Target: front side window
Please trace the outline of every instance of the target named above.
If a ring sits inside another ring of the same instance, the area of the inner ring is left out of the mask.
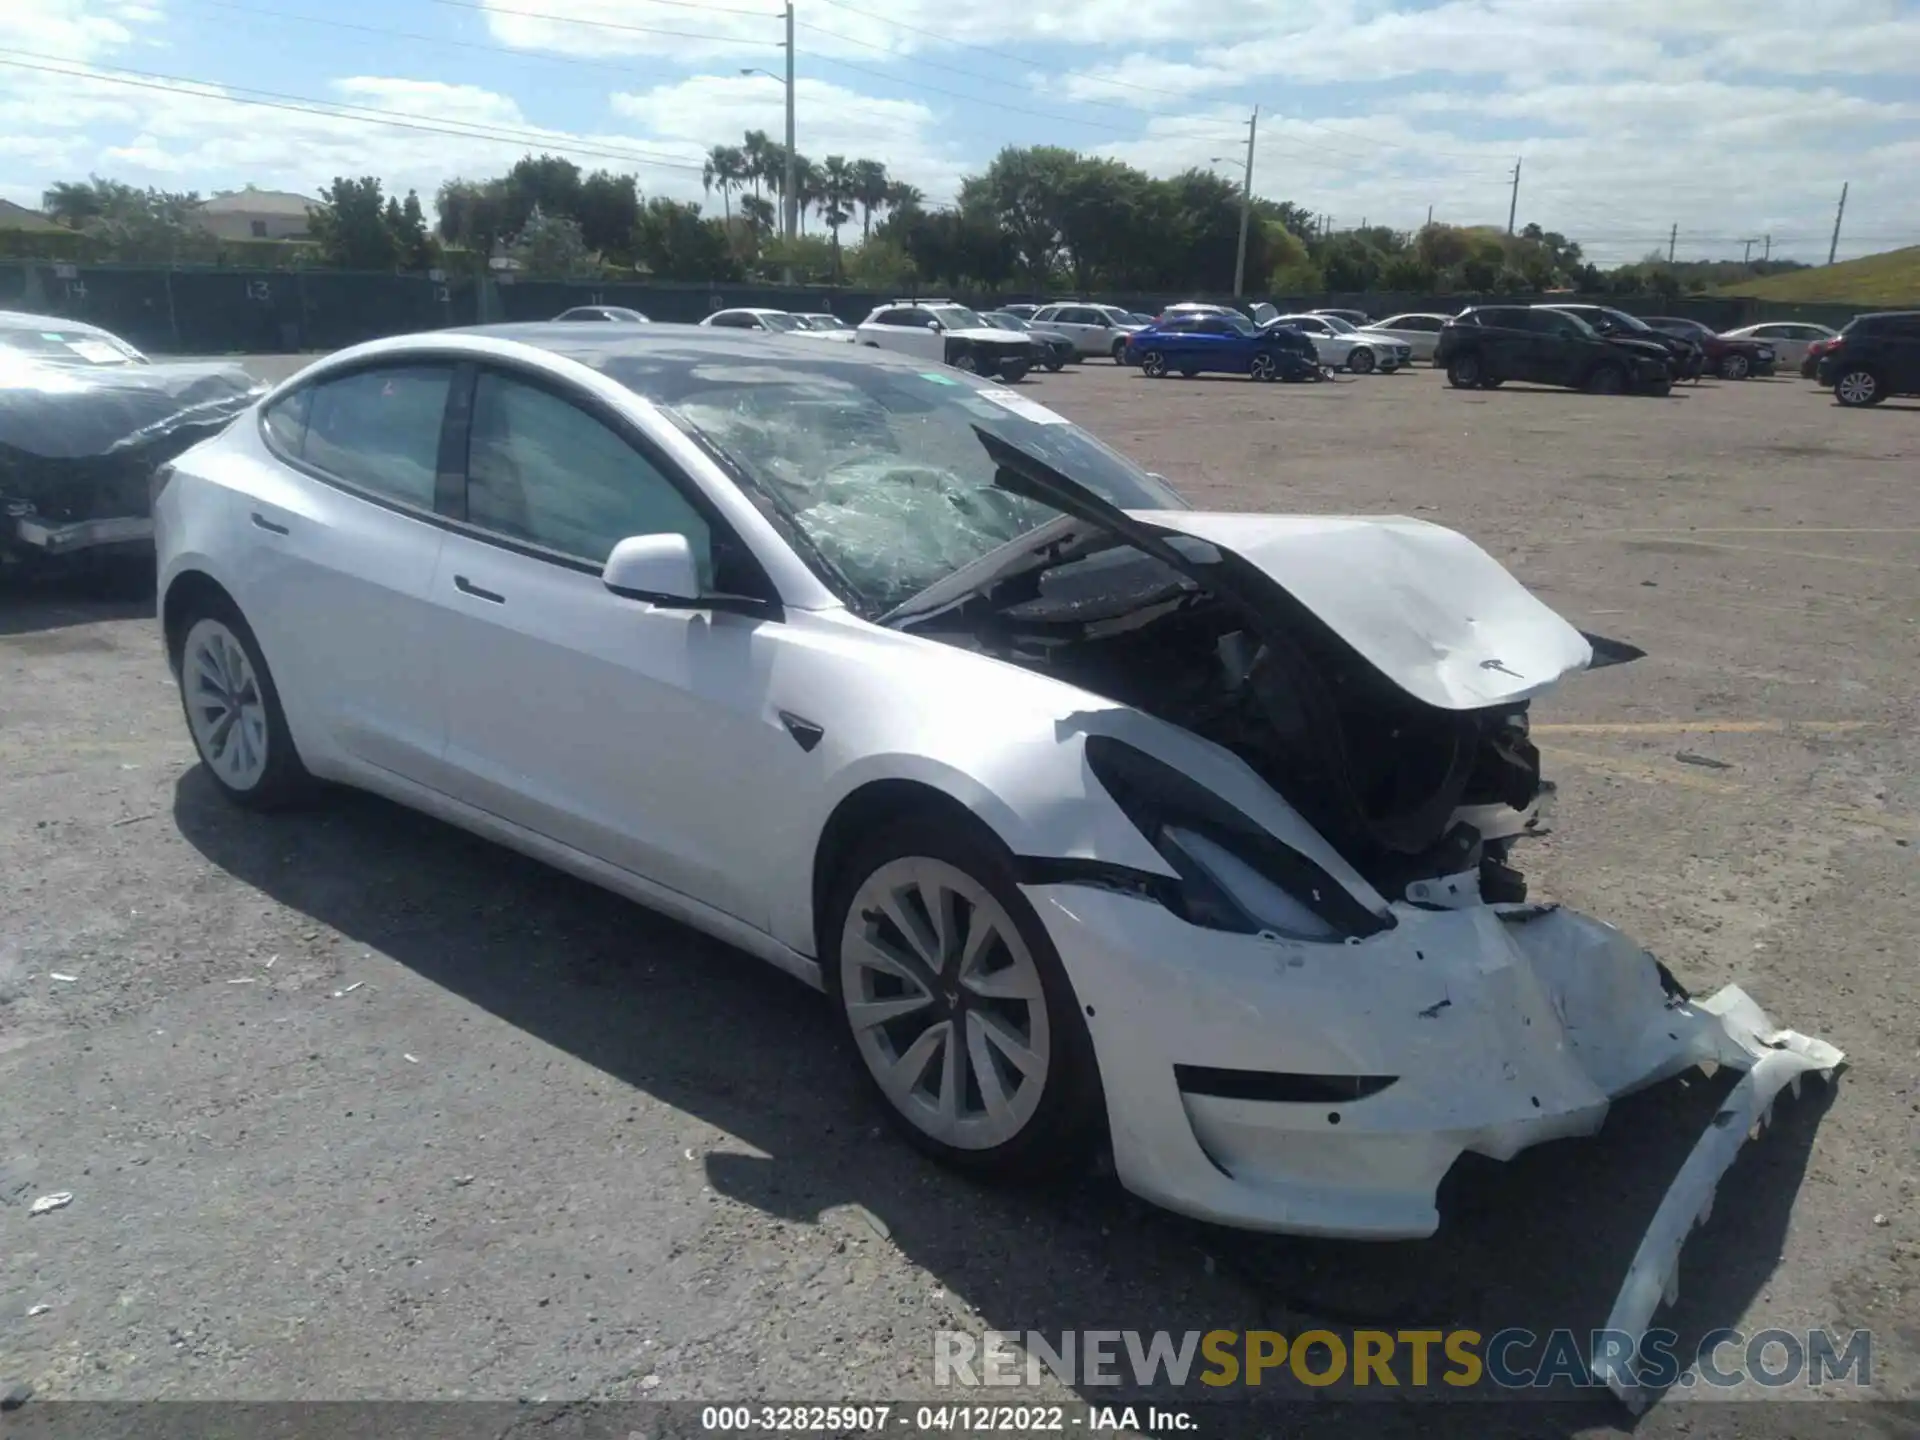
[[[468,523],[576,559],[601,565],[618,541],[632,536],[671,532],[685,535],[691,541],[703,588],[711,586],[711,527],[679,490],[633,446],[594,416],[553,392],[497,372],[483,371],[476,381],[467,470]]]
[[[293,453],[325,474],[371,494],[426,510],[433,509],[441,430],[452,374],[450,364],[424,364],[362,370],[308,387],[304,441]]]
[[[758,325],[769,330],[783,333],[801,330],[805,328],[797,318],[789,314],[779,313],[767,313],[753,317]]]
[[[931,314],[947,329],[972,329],[983,328],[984,323],[976,313],[965,307],[959,306],[941,306],[932,308]]]

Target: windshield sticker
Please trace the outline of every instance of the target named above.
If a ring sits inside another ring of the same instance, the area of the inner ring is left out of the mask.
[[[69,349],[90,363],[101,364],[119,363],[126,358],[114,346],[98,340],[75,340],[66,342]]]
[[[40,338],[44,340],[56,342],[65,343],[67,339],[66,335],[61,332],[40,332]]]
[[[951,376],[929,372],[921,372],[918,377],[933,383],[949,386],[956,386],[961,383]]]
[[[1022,418],[1037,424],[1050,425],[1065,425],[1071,423],[1063,416],[1008,389],[992,387],[981,389],[975,392],[978,398],[988,401]]]

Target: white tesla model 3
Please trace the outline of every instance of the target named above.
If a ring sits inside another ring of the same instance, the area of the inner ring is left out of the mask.
[[[950,1164],[1031,1174],[1108,1145],[1121,1182],[1162,1205],[1230,1225],[1346,1236],[1419,1237],[1436,1228],[1435,1187],[1463,1150],[1495,1156],[1598,1127],[1611,1099],[1705,1061],[1749,1070],[1741,1095],[1758,1113],[1794,1074],[1839,1063],[1829,1045],[1780,1030],[1737,989],[1694,1001],[1652,957],[1607,924],[1527,899],[1514,859],[1547,797],[1526,720],[1530,700],[1593,661],[1594,646],[1463,535],[1413,519],[1197,513],[1172,488],[1025,396],[906,356],[707,328],[532,325],[417,335],[362,345],[315,363],[156,480],[162,622],[193,739],[210,775],[236,803],[268,809],[329,780],[374,790],[560,866],[745,948],[825,989],[878,1096],[909,1137]],[[1704,1202],[1697,1174],[1674,1200],[1688,1224]]]

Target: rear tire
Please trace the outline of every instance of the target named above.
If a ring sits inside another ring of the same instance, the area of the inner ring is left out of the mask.
[[[1862,408],[1879,404],[1886,398],[1886,388],[1877,372],[1865,366],[1857,366],[1843,370],[1835,377],[1833,389],[1837,404],[1849,408]]]
[[[222,597],[211,595],[196,603],[182,619],[178,674],[183,713],[200,761],[224,796],[237,806],[262,812],[286,808],[309,798],[316,787],[294,745],[278,693],[255,636],[236,607]]]
[[[1114,341],[1110,351],[1111,357],[1116,364],[1125,364],[1125,351],[1128,343],[1127,338],[1123,337]]]
[[[894,1124],[914,1146],[946,1164],[979,1177],[1012,1180],[1038,1178],[1084,1158],[1103,1134],[1104,1110],[1094,1049],[1078,1001],[1051,940],[1014,878],[1010,854],[977,824],[928,813],[896,821],[861,843],[839,867],[822,920],[822,969],[827,991],[859,1070]]]
[[[1456,388],[1471,389],[1480,387],[1485,381],[1485,371],[1479,357],[1471,352],[1454,356],[1447,366],[1447,374],[1450,385]]]
[[[1274,357],[1268,354],[1257,354],[1251,359],[1250,374],[1253,379],[1260,382],[1273,382],[1277,375],[1277,363]]]
[[[1620,394],[1626,389],[1626,378],[1624,370],[1616,364],[1605,363],[1595,367],[1589,374],[1583,388],[1590,394],[1603,395]],[[1671,387],[1670,377],[1667,384]]]

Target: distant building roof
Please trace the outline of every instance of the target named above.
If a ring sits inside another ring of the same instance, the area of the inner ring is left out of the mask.
[[[297,193],[255,189],[244,189],[213,197],[201,203],[202,212],[208,214],[242,213],[252,215],[280,215],[303,218],[309,210],[319,208],[323,202]]]
[[[0,198],[0,230],[25,231],[51,231],[65,229],[42,213]]]

